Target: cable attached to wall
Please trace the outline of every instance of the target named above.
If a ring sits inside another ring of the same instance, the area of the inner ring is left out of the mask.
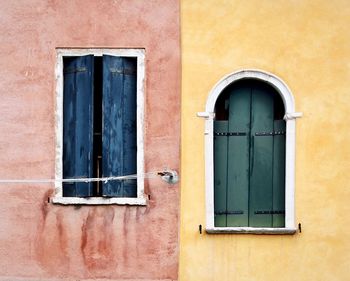
[[[110,181],[114,181],[131,180],[141,178],[141,176],[136,174],[130,174],[132,175],[116,176],[105,177],[97,178],[81,178],[59,179],[0,179],[0,184],[4,184],[31,183],[68,183],[81,182],[85,183],[94,182],[102,182],[106,183]],[[160,176],[162,180],[170,184],[176,184],[179,180],[178,173],[174,170],[165,169],[162,171],[157,171],[144,173],[142,177],[145,178],[155,178],[158,176]]]

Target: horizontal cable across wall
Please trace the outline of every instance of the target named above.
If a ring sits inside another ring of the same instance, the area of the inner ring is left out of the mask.
[[[0,179],[0,184],[21,183],[67,183],[82,182],[86,183],[93,182],[105,182],[114,181],[131,180],[141,178],[155,178],[159,176],[164,180],[168,182],[168,178],[177,177],[177,172],[170,170],[165,170],[163,171],[157,171],[144,173],[142,176],[135,174],[119,176],[114,176],[95,178],[80,178],[58,179]]]

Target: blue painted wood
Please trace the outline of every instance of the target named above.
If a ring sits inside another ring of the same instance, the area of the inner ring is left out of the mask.
[[[102,105],[103,109],[102,144],[102,173],[104,177],[128,175],[137,173],[136,162],[137,149],[136,140],[136,58],[117,57],[105,55],[103,57],[103,92]],[[136,180],[123,181],[112,181],[102,184],[102,195],[108,197],[137,197],[137,184]]]
[[[63,178],[86,177],[92,177],[93,171],[93,164],[92,160],[93,154],[93,75],[94,69],[93,56],[81,56],[83,57],[64,58],[64,71],[63,115]],[[92,183],[63,183],[63,196],[72,197],[85,197],[92,196]]]

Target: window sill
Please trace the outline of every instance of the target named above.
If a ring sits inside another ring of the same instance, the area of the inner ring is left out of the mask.
[[[206,228],[206,232],[210,234],[216,234],[221,233],[226,234],[230,233],[235,234],[295,234],[296,232],[296,228],[264,228],[244,227],[215,227],[211,228]]]
[[[88,198],[72,197],[53,197],[50,201],[54,204],[69,205],[127,205],[146,206],[147,204],[146,198],[119,198],[121,197],[115,198],[93,197]]]

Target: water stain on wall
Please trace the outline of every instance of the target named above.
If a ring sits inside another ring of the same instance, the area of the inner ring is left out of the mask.
[[[36,255],[39,263],[49,271],[54,271],[56,267],[63,266],[68,269],[69,265],[68,242],[69,237],[67,228],[65,227],[66,223],[63,210],[56,209],[48,202],[48,198],[53,194],[53,190],[48,190],[44,194],[40,208],[41,212],[41,217],[37,228],[36,243]]]
[[[49,191],[44,194],[42,203],[40,207],[41,213],[40,223],[37,228],[36,251],[36,257],[41,267],[49,274],[58,274],[61,276],[70,276],[83,273],[84,275],[105,277],[111,274],[116,269],[117,258],[115,257],[114,246],[115,236],[113,223],[115,214],[115,210],[111,207],[102,206],[91,208],[75,208],[71,206],[66,207],[53,205],[47,202],[47,198],[53,193]],[[83,264],[84,272],[79,271],[80,266],[76,267]]]
[[[89,213],[81,228],[82,235],[81,236],[81,250],[86,267],[90,272],[91,270],[104,271],[108,269],[112,269],[114,266],[115,257],[114,259],[113,244],[114,238],[113,229],[114,211],[112,207],[103,207],[99,208],[90,209]]]

